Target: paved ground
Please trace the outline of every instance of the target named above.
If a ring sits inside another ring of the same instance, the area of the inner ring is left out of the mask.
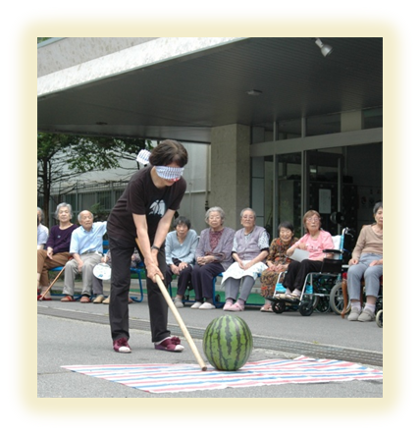
[[[57,296],[50,302],[38,302],[38,346],[38,369],[37,396],[45,398],[110,398],[114,397],[161,398],[301,398],[319,397],[328,398],[380,398],[383,394],[383,382],[373,381],[259,387],[158,395],[143,392],[107,381],[92,378],[62,369],[62,365],[81,364],[148,363],[159,362],[163,359],[169,363],[195,363],[194,355],[184,339],[185,351],[178,354],[155,351],[151,343],[149,328],[149,315],[146,295],[143,302],[130,304],[131,354],[123,355],[113,352],[108,320],[108,306],[100,304],[62,303]],[[375,367],[382,366],[382,329],[373,322],[369,323],[349,322],[334,313],[315,313],[305,318],[295,311],[281,314],[261,313],[258,308],[248,307],[244,312],[238,313],[248,324],[254,336],[254,350],[250,359],[257,360],[268,358],[293,358],[300,355],[347,360]],[[185,307],[179,311],[201,354],[201,341],[205,328],[213,318],[225,314],[221,309],[205,311],[195,310]],[[170,313],[169,322],[172,333],[182,335],[174,316]]]

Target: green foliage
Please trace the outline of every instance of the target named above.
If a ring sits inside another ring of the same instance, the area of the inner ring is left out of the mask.
[[[94,216],[94,221],[97,222],[106,221],[108,217],[108,213],[105,210],[101,203],[96,203],[91,206],[90,210]]]
[[[38,192],[44,196],[44,214],[46,218],[46,224],[48,224],[48,206],[50,199],[51,186],[73,179],[77,176],[89,172],[106,170],[119,167],[122,160],[134,160],[141,149],[150,149],[152,144],[149,140],[130,138],[126,139],[107,137],[92,137],[38,132],[37,165]]]
[[[145,141],[137,139],[123,140],[112,138],[93,138],[78,136],[73,136],[62,134],[38,133],[38,151],[37,153],[38,163],[46,161],[52,162],[54,158],[59,158],[61,162],[67,164],[70,171],[78,173],[83,173],[95,170],[104,170],[117,167],[121,158],[125,159],[134,160],[140,149],[147,148]]]

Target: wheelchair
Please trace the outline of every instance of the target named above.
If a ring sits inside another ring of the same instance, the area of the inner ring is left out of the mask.
[[[376,316],[375,321],[376,319],[376,323],[381,329],[383,326],[383,309],[381,309],[377,312]]]
[[[354,236],[353,231],[345,227],[340,235],[333,237],[334,243],[334,249],[329,249],[322,251],[327,254],[333,254],[333,258],[325,258],[320,272],[314,272],[310,273],[306,276],[301,295],[299,300],[291,301],[279,298],[286,290],[280,282],[280,273],[276,286],[275,291],[272,297],[268,298],[272,303],[272,308],[275,313],[280,314],[286,311],[298,311],[303,316],[309,316],[315,311],[322,313],[331,311],[331,290],[341,282],[343,271],[343,263],[344,259],[351,255],[351,250],[345,248],[346,241],[349,237],[353,240]]]
[[[330,296],[330,304],[333,311],[340,315],[343,319],[350,310],[350,301],[348,297],[347,286],[347,272],[342,274],[342,279],[332,288]],[[380,282],[380,288],[376,304],[376,309],[375,311],[376,317],[375,319],[378,327],[383,327],[383,277],[381,277]],[[364,280],[361,281],[360,300],[365,301]],[[348,264],[347,266],[342,266],[348,269]]]

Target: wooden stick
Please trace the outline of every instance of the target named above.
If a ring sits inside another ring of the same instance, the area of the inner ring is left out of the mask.
[[[179,313],[161,279],[159,275],[156,275],[155,278],[158,285],[161,291],[173,313],[192,351],[202,371],[206,371],[207,367],[198,351],[198,350],[183,321]]]
[[[42,300],[45,295],[46,294],[48,293],[58,279],[64,271],[65,270],[65,266],[64,265],[57,275],[50,285],[40,296],[39,300]]]
[[[342,284],[343,305],[343,309],[341,313],[341,317],[344,319],[347,312],[348,300],[347,283],[347,279],[343,279]]]

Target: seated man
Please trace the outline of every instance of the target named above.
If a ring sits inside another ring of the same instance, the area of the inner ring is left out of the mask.
[[[82,297],[80,302],[85,303],[90,302],[90,298],[92,291],[93,269],[101,260],[103,252],[103,236],[106,232],[106,226],[107,222],[93,222],[93,215],[89,210],[84,210],[78,214],[78,220],[81,226],[74,230],[71,237],[70,253],[74,258],[66,263],[64,274],[64,284],[63,293],[66,295],[60,300],[63,302],[69,302],[74,300],[74,286],[75,278],[78,273],[82,273]]]
[[[110,304],[110,295],[105,299],[103,292],[103,283],[102,279],[98,278],[94,275],[93,278],[93,287],[92,285],[94,299],[93,303],[99,304],[97,303]],[[131,259],[131,268],[137,268],[142,260],[141,259],[137,249],[135,249]],[[109,249],[108,252],[102,257],[101,262],[112,266],[111,252]],[[129,295],[128,300],[130,304],[132,301]]]

